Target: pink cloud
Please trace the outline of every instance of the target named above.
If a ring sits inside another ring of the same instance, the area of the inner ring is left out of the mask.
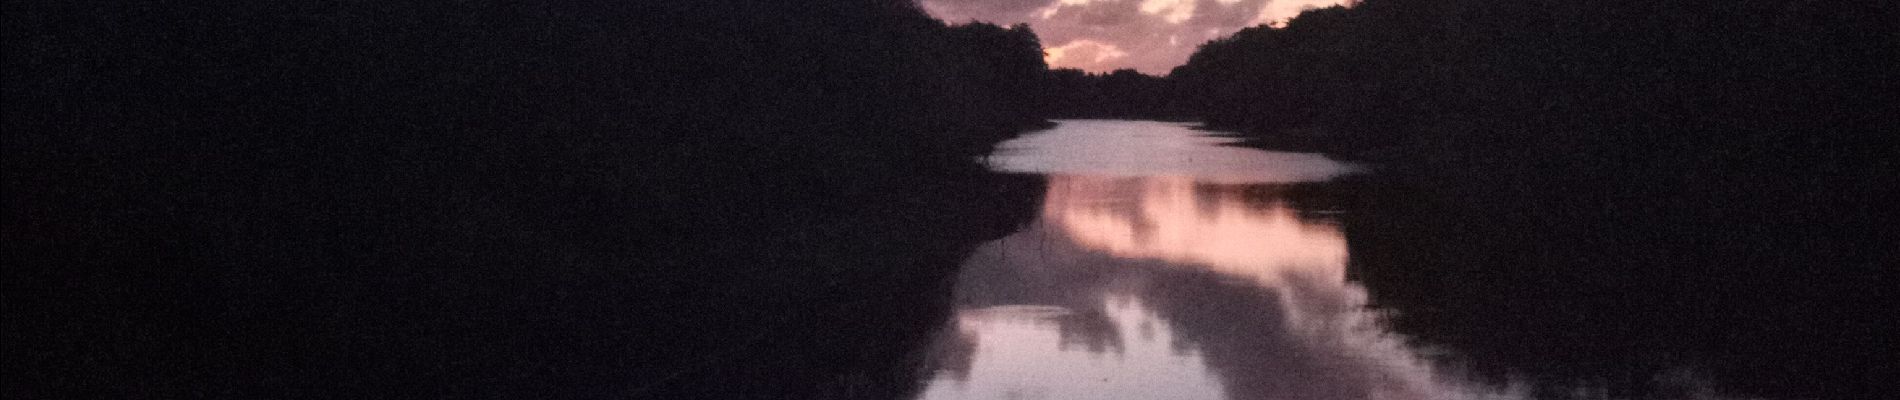
[[[1249,26],[1286,20],[1306,8],[1348,3],[1352,0],[921,0],[923,8],[939,18],[955,23],[981,21],[1003,24],[1027,23],[1036,31],[1051,54],[1049,60],[1054,67],[1077,68],[1095,72],[1131,68],[1150,74],[1163,75],[1184,62],[1200,44]]]

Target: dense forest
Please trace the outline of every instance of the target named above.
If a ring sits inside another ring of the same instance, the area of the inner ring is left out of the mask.
[[[1657,376],[1646,359],[1692,360],[1747,393],[1838,398],[1891,391],[1889,349],[1863,345],[1890,332],[1892,189],[1900,33],[1888,3],[1384,0],[1310,11],[1280,27],[1255,27],[1207,44],[1167,77],[1048,68],[1038,38],[1026,25],[944,24],[906,0],[778,1],[761,0],[210,4],[177,0],[8,2],[4,16],[4,148],[0,150],[7,398],[324,398],[405,397],[898,398],[917,389],[921,348],[949,312],[949,286],[960,256],[1031,219],[1040,181],[986,173],[969,159],[1048,118],[1200,119],[1215,128],[1244,131],[1262,143],[1379,161],[1382,172],[1346,219],[1355,272],[1402,332],[1555,380],[1620,374],[1635,382]],[[1611,342],[1565,337],[1604,324],[1627,324]],[[1734,345],[1787,350],[1735,355]]]
[[[1051,118],[1102,118],[1123,119],[1190,120],[1195,115],[1187,107],[1186,94],[1179,91],[1173,80],[1144,74],[1132,69],[1121,69],[1106,73],[1091,73],[1076,69],[1060,68],[1050,70],[1043,81],[1044,89],[1039,96],[1039,110],[1043,116]]]
[[[1170,76],[1188,88],[1196,109],[1211,125],[1250,131],[1318,135],[1334,151],[1355,152],[1402,146],[1461,148],[1472,154],[1521,149],[1578,155],[1592,163],[1603,153],[1645,148],[1659,154],[1730,154],[1776,141],[1794,153],[1819,148],[1864,149],[1894,118],[1885,94],[1893,88],[1891,60],[1897,42],[1892,9],[1874,3],[1698,2],[1585,1],[1554,4],[1517,2],[1368,0],[1352,6],[1310,10],[1281,27],[1258,26],[1206,44]]]
[[[1847,398],[1891,391],[1890,345],[1868,347],[1865,339],[1892,335],[1885,305],[1891,298],[1894,150],[1896,58],[1900,36],[1892,6],[1868,2],[1537,2],[1368,0],[1352,6],[1310,10],[1281,27],[1260,26],[1208,43],[1169,76],[1207,125],[1244,131],[1269,147],[1317,150],[1380,162],[1382,173],[1348,222],[1355,268],[1380,304],[1395,310],[1394,325],[1430,346],[1449,345],[1495,367],[1559,382],[1601,379],[1621,397],[1648,397],[1669,360],[1688,362],[1741,395],[1806,398]]]
[[[1046,73],[1040,45],[1026,28],[983,24],[945,25],[904,0],[659,2],[211,3],[160,0],[117,2],[9,2],[5,14],[4,222],[7,398],[620,397],[894,397],[917,384],[903,364],[948,308],[946,282],[964,250],[1026,221],[1037,182],[986,175],[970,159],[998,140],[1041,122],[1027,90]],[[739,359],[736,354],[775,354],[771,362]]]

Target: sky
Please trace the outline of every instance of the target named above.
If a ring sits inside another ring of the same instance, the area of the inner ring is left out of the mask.
[[[1052,68],[1077,68],[1093,72],[1104,72],[1125,68],[1132,68],[1151,75],[1165,75],[1173,68],[1184,63],[1197,46],[1209,40],[1226,36],[1242,28],[1268,23],[1284,22],[1304,9],[1347,3],[1352,0],[920,0],[924,10],[952,24],[979,21],[1008,25],[1027,23],[1040,37],[1047,54],[1046,58]]]

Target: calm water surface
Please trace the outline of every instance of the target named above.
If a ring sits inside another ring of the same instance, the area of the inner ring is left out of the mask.
[[[1078,120],[1001,144],[989,161],[996,171],[1043,174],[1049,183],[1039,218],[1022,231],[982,246],[966,261],[956,286],[956,316],[933,345],[930,377],[921,399],[1456,399],[1517,397],[1510,388],[1473,383],[1383,327],[1377,314],[1367,309],[1367,290],[1347,278],[1349,254],[1338,218],[1346,211],[1302,204],[1288,196],[1297,187],[1325,186],[1323,182],[1361,171],[1361,167],[1312,154],[1263,151],[1224,145],[1236,141],[1178,123]]]

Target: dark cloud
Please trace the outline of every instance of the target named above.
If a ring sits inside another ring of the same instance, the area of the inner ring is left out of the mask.
[[[1164,74],[1184,62],[1199,44],[1249,26],[1282,20],[1305,8],[1344,3],[1348,0],[922,0],[924,8],[938,17],[953,22],[983,21],[1001,24],[1028,23],[1040,36],[1049,52],[1052,66],[1084,69],[1099,72],[1130,67],[1151,74]]]

